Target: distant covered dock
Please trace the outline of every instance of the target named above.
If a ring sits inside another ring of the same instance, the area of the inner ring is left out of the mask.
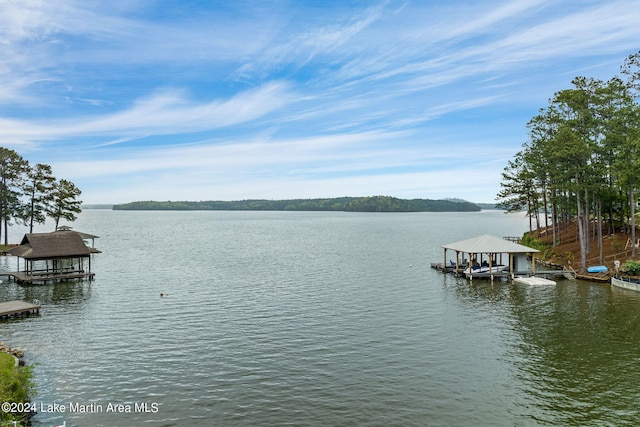
[[[508,277],[513,278],[517,275],[535,275],[535,254],[540,252],[538,250],[501,238],[486,234],[477,237],[444,245],[444,264],[432,264],[432,267],[443,271],[459,274],[464,274],[468,279],[479,278],[488,278],[492,280],[497,277]],[[454,260],[448,259],[448,251],[455,251],[455,256]],[[531,262],[526,258],[531,255]]]
[[[96,236],[69,230],[62,230],[49,233],[33,233],[25,234],[20,245],[7,250],[7,254],[18,257],[17,272],[7,273],[19,283],[43,283],[52,281],[87,278],[91,279],[95,276],[91,269],[91,255],[100,252],[92,246],[86,244],[84,239],[95,240]],[[24,260],[21,268],[20,258]]]

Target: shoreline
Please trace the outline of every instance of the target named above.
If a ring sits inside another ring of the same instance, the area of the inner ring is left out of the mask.
[[[0,341],[0,352],[6,353],[11,355],[19,361],[18,365],[22,366],[26,366],[23,358],[24,356],[24,351],[18,348],[14,348],[9,345],[5,343]]]

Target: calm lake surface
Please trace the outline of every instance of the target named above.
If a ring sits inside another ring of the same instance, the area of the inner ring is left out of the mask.
[[[40,316],[0,322],[0,340],[25,350],[27,363],[36,365],[37,405],[65,405],[66,412],[40,412],[34,419],[34,426],[160,426],[230,426],[261,425],[332,426],[355,425],[378,426],[452,426],[637,425],[640,419],[640,295],[601,284],[561,280],[556,287],[533,287],[506,282],[466,281],[431,270],[430,263],[444,260],[441,245],[483,234],[520,235],[528,228],[525,218],[499,212],[387,214],[296,212],[128,212],[86,209],[73,225],[76,230],[99,235],[95,245],[104,252],[91,261],[96,280],[27,287],[4,283],[0,286],[0,300],[37,298],[44,304]],[[15,258],[0,258],[0,269],[15,270]]]

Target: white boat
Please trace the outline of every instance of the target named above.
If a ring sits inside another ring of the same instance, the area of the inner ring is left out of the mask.
[[[515,277],[513,282],[529,285],[533,285],[537,286],[544,285],[556,285],[555,281],[539,277]]]
[[[612,286],[614,286],[630,290],[640,291],[640,284],[637,280],[633,281],[629,279],[621,277],[616,277],[611,277],[611,282]]]
[[[494,265],[490,267],[487,265],[480,266],[469,268],[463,271],[467,276],[472,275],[474,276],[479,275],[487,275],[504,271],[509,269],[509,266],[500,264],[501,265]]]

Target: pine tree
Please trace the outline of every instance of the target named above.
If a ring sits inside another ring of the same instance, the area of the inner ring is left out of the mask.
[[[67,180],[62,179],[55,183],[51,192],[51,201],[47,210],[48,215],[55,221],[55,230],[57,230],[59,225],[60,219],[64,219],[68,221],[74,221],[81,210],[82,201],[77,198],[81,195],[81,191],[71,182]]]

